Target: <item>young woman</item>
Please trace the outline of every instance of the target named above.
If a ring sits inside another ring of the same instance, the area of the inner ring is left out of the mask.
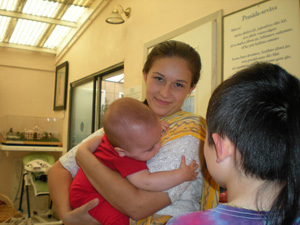
[[[193,224],[220,225],[268,225],[285,225],[300,224],[300,166],[299,162],[300,154],[300,83],[298,79],[287,72],[279,66],[267,63],[258,63],[237,73],[232,77],[222,83],[214,92],[210,100],[207,112],[207,133],[204,153],[208,169],[215,180],[223,187],[227,188],[228,198],[228,203],[219,205],[215,208],[206,211],[189,213],[172,219],[167,224],[174,225],[189,225]]]
[[[91,152],[77,151],[77,146],[57,162],[52,168],[49,174],[49,185],[52,198],[62,220],[67,224],[99,224],[91,218],[87,212],[97,204],[97,200],[72,211],[69,205],[68,194],[71,182],[78,169],[75,157],[95,188],[107,201],[119,211],[135,220],[142,219],[155,213],[161,216],[168,214],[167,218],[185,213],[199,210],[199,203],[201,195],[207,199],[201,200],[202,208],[210,207],[216,204],[218,196],[218,186],[213,182],[214,191],[210,191],[210,195],[202,195],[203,183],[207,184],[203,179],[203,173],[199,173],[197,181],[186,182],[165,192],[148,192],[136,188],[118,174],[108,169],[95,158]],[[184,100],[195,88],[200,76],[201,63],[199,54],[190,46],[184,43],[176,41],[167,41],[155,46],[149,55],[143,69],[143,73],[146,86],[146,103],[162,120],[166,120],[171,125],[167,133],[162,139],[162,147],[157,155],[147,163],[150,172],[177,169],[180,164],[181,156],[185,155],[187,164],[196,158],[199,163],[199,150],[205,140],[205,120],[193,114],[181,111]],[[103,134],[98,131],[86,139]]]

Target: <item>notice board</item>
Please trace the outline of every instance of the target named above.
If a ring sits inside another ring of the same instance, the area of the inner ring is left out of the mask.
[[[261,61],[273,63],[279,65],[285,69],[290,73],[300,78],[300,47],[299,0],[272,0],[265,1],[225,16],[223,18],[223,81],[239,70],[244,68],[257,61]]]

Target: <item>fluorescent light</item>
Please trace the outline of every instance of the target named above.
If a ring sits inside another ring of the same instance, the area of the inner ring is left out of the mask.
[[[44,51],[44,48],[50,48],[56,50],[61,45],[60,51],[65,47],[66,42],[71,40],[72,36],[79,30],[91,14],[104,0],[0,0],[0,43],[4,43],[8,46],[16,47],[17,46],[7,44],[18,44],[21,49],[22,45],[39,47],[38,51]],[[8,14],[9,10],[16,14]],[[50,20],[46,18],[51,18],[56,20]],[[61,20],[61,25],[58,21]],[[49,49],[45,51],[48,52]]]
[[[85,10],[85,8],[83,7],[72,5],[67,9],[67,10],[63,16],[62,16],[61,20],[63,20],[73,22],[77,22],[77,21],[83,13]]]
[[[58,9],[59,9],[60,3],[41,0],[27,0],[25,5],[22,11],[24,13],[32,15],[41,16],[47,17],[54,18]]]
[[[0,9],[3,10],[14,11],[16,8],[18,0],[0,0]]]
[[[40,22],[33,21],[21,19],[19,19],[17,23],[13,33],[8,43],[12,43],[26,45],[35,46],[37,42],[38,42],[46,28],[47,28],[48,24]]]
[[[48,13],[44,16],[54,18],[60,6],[60,3],[56,2],[50,2],[53,3],[49,5],[47,9],[46,11],[45,9],[45,13]]]
[[[50,48],[54,49],[55,48],[58,46],[65,37],[70,30],[71,28],[63,26],[57,25],[54,29],[53,31],[45,43],[43,47]]]

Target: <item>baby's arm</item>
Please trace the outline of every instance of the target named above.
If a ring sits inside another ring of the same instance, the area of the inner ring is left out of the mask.
[[[149,191],[162,191],[167,190],[184,182],[185,181],[189,181],[196,180],[198,173],[194,171],[198,168],[198,166],[195,161],[192,162],[188,165],[186,165],[185,156],[181,156],[181,161],[180,168],[175,170],[167,171],[163,171],[151,173],[147,170],[143,170],[133,174],[127,176],[127,179],[135,186],[142,189]]]

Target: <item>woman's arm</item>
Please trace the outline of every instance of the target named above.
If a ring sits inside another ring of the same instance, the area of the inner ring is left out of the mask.
[[[72,182],[72,178],[70,173],[63,167],[59,161],[57,161],[50,169],[48,173],[48,185],[51,198],[58,212],[60,217],[64,217],[62,216],[67,212],[71,210],[71,208],[69,202],[69,188]],[[59,181],[63,181],[64,182],[59,182]]]
[[[66,225],[70,225],[93,224],[99,224],[94,218],[89,215],[88,211],[96,206],[99,203],[92,201],[81,207],[76,209],[77,210],[72,210],[69,203],[69,189],[73,179],[77,172],[79,167],[78,166],[75,159],[76,152],[79,146],[96,136],[100,139],[103,134],[102,128],[86,138],[81,143],[74,147],[66,154],[61,157],[50,169],[48,173],[48,181],[49,191],[53,202],[60,217]]]
[[[79,149],[77,152],[76,158],[84,171],[88,178],[91,183],[96,189],[111,205],[124,214],[130,217],[135,220],[141,219],[153,214],[159,210],[165,207],[171,203],[167,193],[161,192],[149,192],[139,189],[134,186],[126,179],[122,178],[118,172],[113,171],[101,163],[91,152],[84,149]]]
[[[77,210],[72,210],[69,203],[69,189],[72,182],[72,177],[70,173],[65,169],[58,160],[50,169],[48,173],[48,185],[51,197],[51,198],[62,221],[67,225],[78,225],[83,224],[100,225],[94,218],[89,215],[88,211],[93,208],[98,204],[98,200],[93,200],[89,202],[81,207],[76,209]]]

